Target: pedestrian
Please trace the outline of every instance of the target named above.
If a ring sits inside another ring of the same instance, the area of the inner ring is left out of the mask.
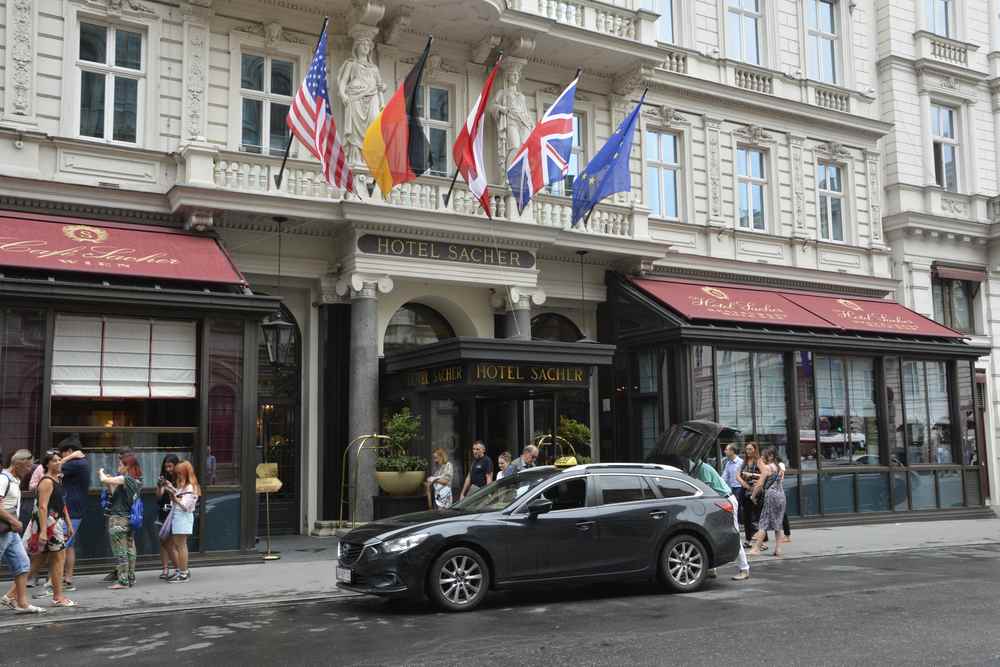
[[[42,608],[30,604],[27,593],[27,581],[30,568],[30,560],[20,535],[24,527],[20,522],[21,488],[21,480],[30,474],[33,464],[32,454],[28,450],[22,449],[17,451],[11,456],[8,467],[0,472],[0,562],[5,564],[14,580],[13,586],[0,599],[0,604],[22,614],[36,614],[45,613]]]
[[[505,470],[504,476],[507,477],[514,475],[527,468],[533,467],[539,452],[539,448],[534,445],[527,445],[523,450],[521,456],[513,460]]]
[[[76,590],[73,584],[75,570],[76,548],[88,498],[91,475],[90,464],[81,448],[79,434],[73,434],[59,444],[59,452],[62,459],[62,484],[65,490],[66,504],[68,508],[72,529],[72,535],[66,545],[66,556],[63,581],[63,591],[70,592]]]
[[[778,540],[782,543],[791,543],[791,530],[787,510],[787,497],[786,499],[786,510],[782,519],[782,528],[783,536]],[[780,471],[780,482],[783,489],[786,470],[786,464],[779,456],[777,460]]]
[[[498,457],[497,463],[498,471],[496,478],[498,480],[504,477],[511,461],[511,454],[507,451],[503,451]]]
[[[484,444],[479,440],[475,440],[472,447],[473,460],[469,472],[466,477],[460,496],[460,500],[464,498],[468,493],[476,491],[485,486],[493,481],[493,465],[491,459],[486,456],[486,449]]]
[[[190,579],[188,559],[188,540],[193,533],[195,511],[201,491],[193,466],[189,461],[181,461],[174,468],[175,483],[167,486],[172,501],[171,522],[172,541],[177,571],[168,579],[168,583],[184,583]]]
[[[780,481],[780,469],[777,464],[777,456],[774,448],[768,448],[761,456],[760,474],[751,494],[763,500],[762,509],[759,519],[758,529],[754,537],[754,545],[749,554],[754,555],[760,554],[763,541],[768,531],[773,531],[775,535],[775,543],[774,556],[781,556],[781,545],[779,533],[782,527],[782,520],[786,507],[786,499],[783,487]]]
[[[75,607],[75,603],[63,594],[63,583],[67,541],[73,536],[71,521],[65,497],[65,490],[59,479],[62,461],[57,450],[48,450],[40,461],[45,473],[38,485],[34,515],[30,521],[25,539],[28,553],[34,558],[47,553],[49,566],[49,580],[52,590],[52,607]]]
[[[157,524],[162,527],[169,519],[172,506],[172,496],[167,490],[167,485],[175,484],[175,467],[180,461],[179,457],[173,454],[167,454],[161,464],[161,470],[156,489],[156,493],[158,509],[158,517]],[[177,558],[173,549],[173,542],[170,535],[159,537],[159,551],[162,571],[159,579],[168,580],[172,577],[169,567],[172,561],[174,568],[174,572],[178,571]]]
[[[45,579],[41,572],[47,568],[47,553],[31,558],[31,570],[28,576],[28,588],[34,588],[40,586],[44,583]],[[28,485],[28,491],[33,494],[37,494],[37,487],[44,475],[44,469],[42,465],[36,464],[32,470]]]
[[[130,522],[132,503],[141,492],[141,484],[142,472],[135,454],[130,452],[120,455],[116,477],[108,475],[103,468],[99,469],[99,482],[106,486],[110,495],[110,505],[108,511],[108,528],[112,551],[116,566],[116,581],[108,588],[112,590],[120,590],[132,587],[135,583],[136,550],[134,533]]]
[[[739,479],[740,475],[740,471],[743,465],[743,459],[738,456],[736,448],[732,443],[725,446],[725,460],[722,477],[730,489],[730,495],[735,496],[740,506],[744,505],[744,490]]]
[[[744,462],[738,479],[744,490],[743,523],[745,534],[744,548],[749,548],[757,529],[757,523],[761,508],[762,500],[756,501],[751,493],[758,478],[760,465],[758,445],[754,442],[748,442],[744,450]]]
[[[453,475],[453,466],[448,460],[448,456],[444,449],[438,448],[432,452],[433,469],[430,475],[425,482],[429,510],[440,509],[450,507],[453,499],[451,486]]]

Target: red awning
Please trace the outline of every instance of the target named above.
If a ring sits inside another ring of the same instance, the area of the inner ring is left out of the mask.
[[[830,296],[800,292],[750,288],[728,284],[686,282],[645,279],[632,279],[633,283],[665,305],[689,320],[725,321],[761,325],[771,325],[890,334],[960,338],[964,336],[894,302],[885,300]]]
[[[805,309],[783,298],[782,293],[723,284],[712,284],[636,279],[634,283],[665,305],[676,311],[688,319],[701,320],[727,321],[815,328],[833,328],[833,325]]]
[[[178,230],[154,228],[148,226],[101,222],[83,219],[0,211],[0,265],[40,270],[69,271],[211,283],[246,284],[245,280],[223,249],[214,238],[186,233]]]
[[[936,265],[933,268],[935,275],[941,278],[975,282],[980,283],[985,282],[987,277],[985,271]]]

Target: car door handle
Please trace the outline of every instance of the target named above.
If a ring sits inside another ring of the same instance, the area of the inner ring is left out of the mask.
[[[594,526],[595,522],[593,521],[583,521],[576,523],[576,528],[581,531],[588,531]]]
[[[667,511],[652,511],[648,513],[650,517],[657,520],[661,519],[667,516]]]

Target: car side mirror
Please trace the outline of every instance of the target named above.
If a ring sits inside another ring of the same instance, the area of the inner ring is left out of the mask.
[[[553,507],[552,501],[542,497],[538,497],[530,502],[527,507],[529,516],[533,518],[541,514],[547,513],[551,511]]]

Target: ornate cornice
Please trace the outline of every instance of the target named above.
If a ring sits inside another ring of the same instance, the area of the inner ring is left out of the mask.
[[[133,222],[179,228],[183,227],[183,220],[179,217],[174,215],[130,209],[120,209],[109,207],[90,206],[83,204],[6,196],[0,196],[0,208],[10,210],[90,218],[112,222]]]
[[[730,283],[750,285],[781,289],[796,289],[883,299],[889,291],[877,288],[865,288],[840,284],[833,285],[829,283],[814,282],[757,275],[749,275],[719,271],[699,270],[681,267],[654,265],[651,274]]]

